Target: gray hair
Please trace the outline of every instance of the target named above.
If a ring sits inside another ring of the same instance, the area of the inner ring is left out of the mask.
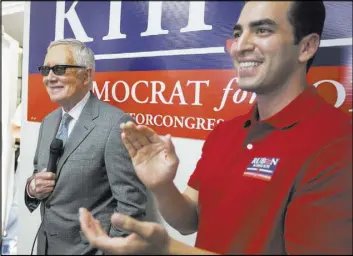
[[[54,41],[51,42],[47,49],[48,50],[54,46],[59,45],[67,45],[71,47],[72,48],[74,57],[77,65],[80,65],[92,68],[92,75],[94,74],[95,68],[95,60],[93,51],[82,42],[76,39],[69,38],[67,39],[61,39]]]

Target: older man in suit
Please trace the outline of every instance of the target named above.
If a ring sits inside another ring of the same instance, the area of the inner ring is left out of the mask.
[[[100,101],[91,92],[95,63],[93,52],[82,42],[72,39],[65,39],[52,42],[49,46],[43,66],[38,68],[43,77],[43,81],[50,99],[61,106],[43,119],[40,129],[37,147],[34,159],[34,173],[28,180],[26,185],[25,202],[28,208],[32,213],[41,203],[41,214],[42,222],[38,235],[37,254],[100,254],[101,252],[91,247],[81,230],[78,215],[78,208],[83,207],[88,208],[102,224],[103,229],[111,236],[124,236],[128,234],[111,226],[110,216],[115,212],[120,212],[142,220],[146,213],[147,191],[136,175],[128,153],[121,140],[120,133],[120,124],[133,119],[128,115],[119,109]],[[57,163],[57,170],[55,174],[46,169],[50,153],[50,145],[54,138],[63,139],[64,149]]]

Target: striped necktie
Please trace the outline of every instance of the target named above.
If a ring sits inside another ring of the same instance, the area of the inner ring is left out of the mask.
[[[65,113],[62,118],[61,122],[56,138],[61,139],[63,141],[63,145],[65,145],[68,137],[68,127],[69,123],[72,119],[72,115],[71,117],[68,113]]]

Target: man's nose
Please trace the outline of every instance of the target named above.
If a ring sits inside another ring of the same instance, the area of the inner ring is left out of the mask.
[[[47,75],[47,80],[51,82],[54,81],[55,81],[59,78],[54,74],[53,70],[50,70],[48,76]]]
[[[243,33],[242,35],[235,39],[230,48],[230,55],[234,57],[245,55],[243,54],[246,53],[246,52],[254,50],[255,47],[254,46],[253,40],[250,34],[247,33]]]

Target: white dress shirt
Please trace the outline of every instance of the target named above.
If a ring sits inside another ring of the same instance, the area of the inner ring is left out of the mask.
[[[79,117],[90,96],[90,91],[89,91],[80,102],[77,103],[69,112],[65,112],[64,108],[62,108],[62,116],[66,113],[68,113],[72,118],[73,119],[69,122],[68,131],[68,139]]]

